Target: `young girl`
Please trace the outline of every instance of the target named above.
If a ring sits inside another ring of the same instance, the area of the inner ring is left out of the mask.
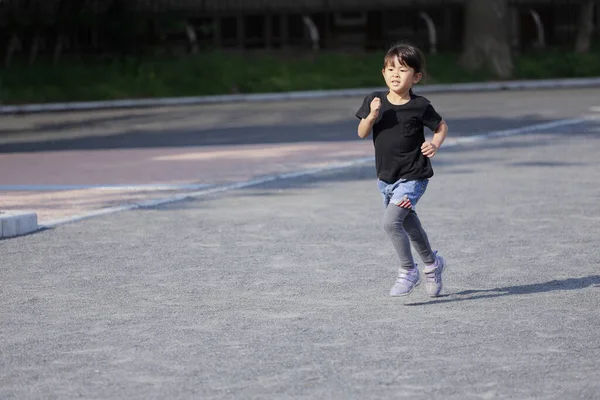
[[[438,296],[442,289],[442,274],[446,265],[445,260],[432,250],[426,233],[423,229],[414,208],[426,189],[429,178],[434,175],[430,160],[436,153],[446,137],[448,126],[426,98],[415,95],[412,91],[412,86],[420,81],[423,75],[425,61],[422,52],[416,47],[406,44],[399,44],[392,47],[385,56],[382,73],[389,91],[383,92],[375,92],[367,96],[356,115],[361,121],[358,126],[358,134],[360,138],[365,138],[373,131],[378,186],[383,196],[385,209],[383,220],[383,225],[392,242],[400,260],[400,266],[397,279],[390,292],[390,296],[406,296],[421,282],[420,274],[411,252],[411,242],[425,266],[426,290],[431,297]],[[425,141],[424,125],[435,133],[431,141]]]

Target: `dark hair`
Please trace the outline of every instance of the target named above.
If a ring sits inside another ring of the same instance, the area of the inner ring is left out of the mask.
[[[421,50],[416,46],[406,43],[398,43],[389,49],[384,58],[384,68],[389,65],[393,65],[396,58],[397,57],[402,65],[412,68],[417,73],[425,74],[425,68],[426,64],[425,57]]]

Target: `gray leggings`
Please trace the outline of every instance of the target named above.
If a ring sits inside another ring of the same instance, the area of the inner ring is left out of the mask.
[[[423,229],[419,219],[415,211],[403,208],[390,203],[385,210],[383,220],[383,227],[390,238],[399,257],[400,261],[400,267],[406,269],[412,269],[415,264],[411,251],[411,242],[425,266],[435,263],[435,256],[432,250],[426,233]]]

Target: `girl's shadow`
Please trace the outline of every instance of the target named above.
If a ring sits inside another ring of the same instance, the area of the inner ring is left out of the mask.
[[[570,278],[562,280],[554,280],[547,282],[534,284],[504,287],[491,289],[477,290],[467,290],[441,296],[431,301],[425,302],[407,303],[406,306],[412,306],[438,304],[459,301],[484,299],[512,295],[540,293],[554,291],[583,289],[591,286],[598,287],[600,284],[600,275],[577,278]]]

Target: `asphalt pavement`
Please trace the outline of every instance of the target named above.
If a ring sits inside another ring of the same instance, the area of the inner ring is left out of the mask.
[[[122,212],[64,225],[22,237],[0,241],[0,398],[5,399],[471,399],[599,399],[600,257],[600,124],[590,99],[600,99],[596,90],[444,96],[441,104],[458,137],[568,118],[590,117],[574,124],[457,144],[441,150],[434,160],[435,175],[416,209],[432,243],[449,262],[443,296],[429,299],[421,286],[406,298],[388,298],[397,267],[393,249],[381,227],[382,206],[371,162],[199,197],[162,206]],[[325,121],[305,122],[312,132],[326,132]],[[351,109],[349,102],[330,106]],[[349,112],[347,126],[356,124]]]

